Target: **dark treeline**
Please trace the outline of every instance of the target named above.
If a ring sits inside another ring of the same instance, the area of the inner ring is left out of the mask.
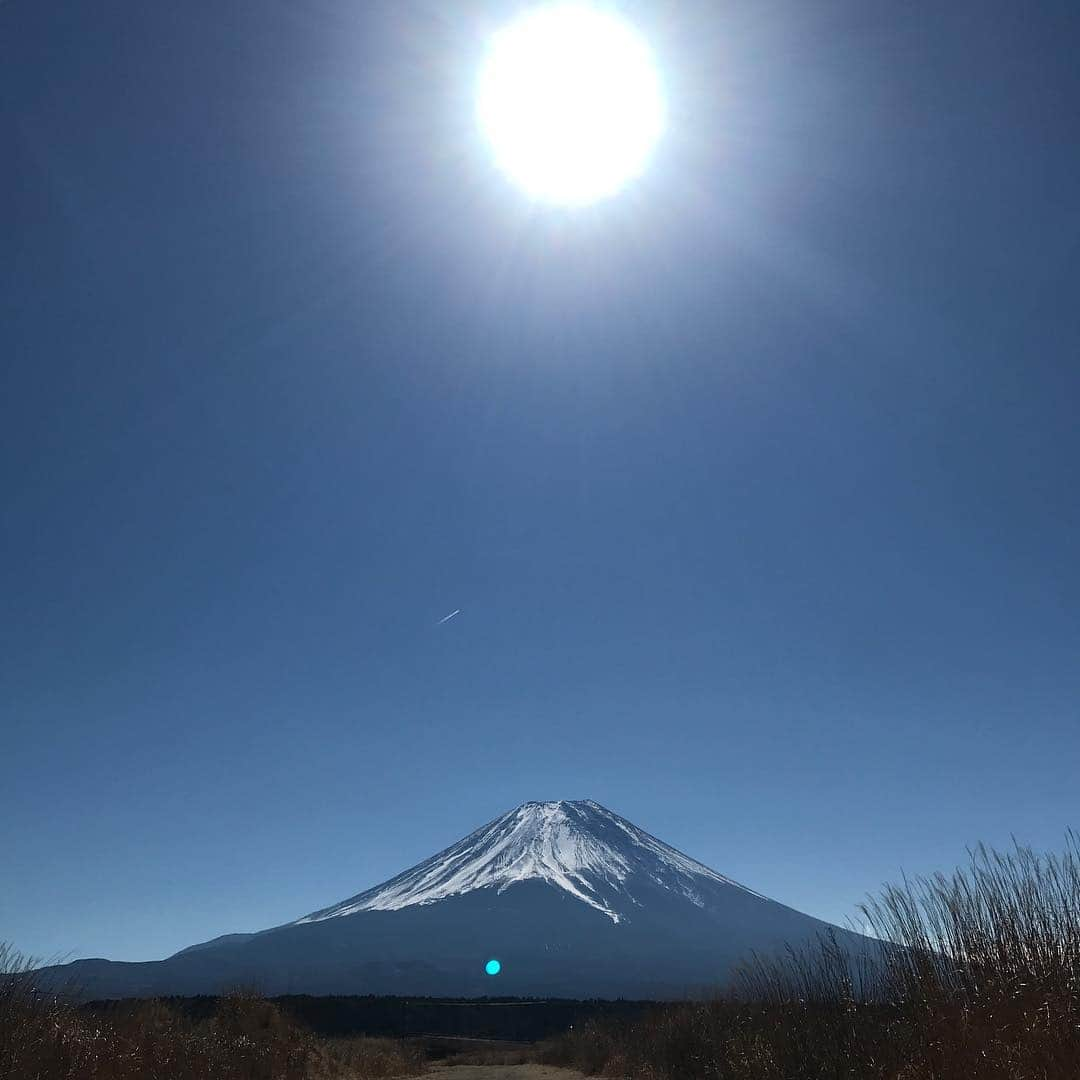
[[[397,1038],[428,1035],[535,1042],[591,1022],[622,1022],[637,1018],[654,1005],[647,1002],[584,1000],[548,1000],[497,998],[463,1000],[415,997],[289,995],[272,999],[276,1006],[293,1021],[321,1037],[375,1036]],[[198,1022],[211,1018],[220,1006],[218,997],[163,998],[171,1008]],[[107,1001],[82,1006],[87,1012],[104,1016],[128,1009],[128,1001]]]

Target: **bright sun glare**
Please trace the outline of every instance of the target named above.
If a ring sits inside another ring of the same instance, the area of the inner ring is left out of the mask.
[[[615,15],[582,3],[558,3],[532,8],[491,37],[479,81],[477,104],[479,123],[492,148],[498,167],[534,198],[560,204],[585,204],[612,194],[643,170],[664,125],[664,107],[659,77],[648,45],[632,27]]]

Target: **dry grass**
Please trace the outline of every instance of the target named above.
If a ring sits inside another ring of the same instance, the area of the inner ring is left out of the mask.
[[[309,1074],[312,1080],[331,1080],[347,1077],[351,1080],[365,1080],[423,1073],[426,1065],[426,1056],[421,1048],[396,1039],[364,1037],[321,1040],[317,1045],[318,1056],[321,1060],[319,1067],[313,1066]]]
[[[726,1001],[668,1006],[635,1021],[593,1024],[540,1046],[539,1061],[573,1066],[586,1073],[665,1080],[976,1080],[1076,1080],[1080,1075],[1080,846],[1071,834],[1062,855],[1042,856],[1019,846],[1004,854],[980,848],[971,853],[968,865],[952,874],[906,881],[865,904],[862,914],[879,944],[871,957],[851,955],[831,936],[813,949],[751,964],[742,974],[738,994]]]
[[[530,1043],[508,1043],[502,1044],[493,1043],[468,1045],[454,1051],[443,1058],[439,1064],[449,1066],[509,1066],[526,1064],[533,1060],[533,1048]]]
[[[31,965],[8,947],[0,945],[0,1080],[289,1080],[365,1080],[422,1072],[422,1054],[393,1039],[362,1039],[320,1040],[288,1019],[275,1004],[245,991],[222,997],[210,1019],[196,1022],[168,1003],[152,1001],[124,1005],[99,1014],[80,1010],[62,996],[37,992],[27,974]]]

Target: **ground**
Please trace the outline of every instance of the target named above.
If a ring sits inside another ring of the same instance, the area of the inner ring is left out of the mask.
[[[534,1064],[520,1065],[462,1066],[448,1066],[436,1067],[427,1072],[420,1080],[584,1080],[583,1075],[577,1072],[553,1067]]]

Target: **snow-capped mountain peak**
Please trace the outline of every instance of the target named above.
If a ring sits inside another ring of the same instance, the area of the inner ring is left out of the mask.
[[[629,890],[634,882],[647,881],[703,906],[702,894],[720,885],[750,891],[679,852],[592,800],[526,803],[497,818],[445,850],[383,884],[297,921],[306,924],[365,911],[386,911],[427,904],[479,889],[495,889],[498,893],[525,881],[539,880],[562,889],[580,901],[600,911],[618,924],[638,902]]]
[[[877,945],[742,887],[664,843],[599,804],[587,801],[524,803],[392,880],[299,920],[253,933],[231,934],[186,949],[165,960],[142,964],[91,960],[42,970],[37,976],[58,989],[78,984],[88,996],[113,997],[214,994],[241,983],[258,984],[269,994],[370,994],[421,995],[457,999],[491,994],[490,958],[499,957],[499,990],[512,996],[679,999],[725,985],[750,955],[773,956],[786,949],[814,946],[827,931],[871,962]]]

